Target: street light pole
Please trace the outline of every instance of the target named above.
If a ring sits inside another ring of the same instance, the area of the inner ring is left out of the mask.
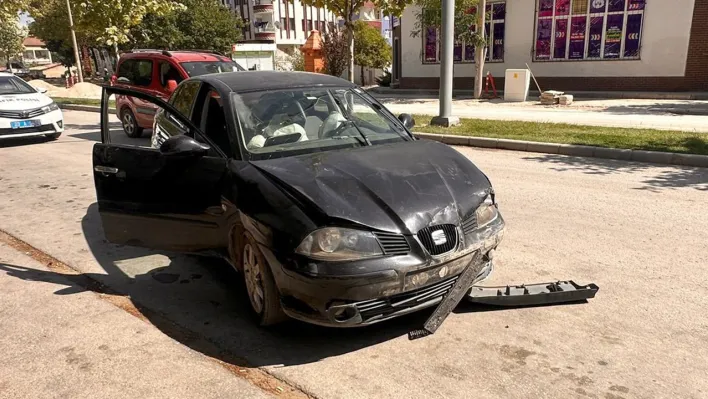
[[[454,16],[455,0],[442,0],[442,11],[441,42],[442,50],[440,68],[440,77],[439,100],[440,109],[439,114],[431,120],[431,124],[446,127],[454,126],[459,124],[459,118],[451,116],[452,106],[452,102],[454,63],[453,64],[454,52]]]
[[[78,47],[76,39],[75,31],[73,21],[71,9],[69,0],[66,0],[67,7],[72,41],[74,50],[75,61],[77,66],[77,73],[79,82],[83,82],[83,77]]]

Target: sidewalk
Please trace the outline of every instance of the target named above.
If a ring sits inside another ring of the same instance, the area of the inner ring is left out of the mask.
[[[601,99],[576,101],[572,106],[542,106],[537,102],[515,103],[506,103],[501,100],[454,99],[452,114],[462,118],[473,118],[495,120],[510,120],[534,122],[565,123],[582,125],[657,129],[708,133],[708,101],[686,100]],[[396,96],[375,94],[378,99],[395,114],[404,113],[431,115],[438,115],[439,105],[437,98],[427,97]]]
[[[244,379],[237,377],[214,361],[174,341],[146,322],[103,300],[93,292],[85,292],[76,281],[76,277],[54,272],[14,249],[0,242],[0,349],[0,398],[197,398],[266,398],[270,396]]]

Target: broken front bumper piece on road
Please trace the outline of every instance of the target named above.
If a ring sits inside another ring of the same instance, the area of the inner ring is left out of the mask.
[[[592,284],[581,286],[571,281],[561,281],[553,283],[545,283],[515,286],[497,287],[481,287],[473,286],[468,292],[466,287],[471,284],[475,275],[479,272],[480,264],[480,257],[477,253],[442,301],[425,323],[422,329],[409,332],[409,340],[421,338],[435,333],[442,323],[464,297],[470,302],[495,306],[511,306],[515,307],[547,305],[564,303],[577,302],[593,298],[599,289],[598,285]]]

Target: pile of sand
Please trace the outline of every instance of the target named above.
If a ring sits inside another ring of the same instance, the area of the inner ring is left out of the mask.
[[[101,99],[102,90],[101,87],[92,83],[84,82],[78,83],[68,89],[55,86],[42,80],[37,79],[27,82],[34,87],[48,89],[46,94],[52,97],[83,98],[88,99]]]

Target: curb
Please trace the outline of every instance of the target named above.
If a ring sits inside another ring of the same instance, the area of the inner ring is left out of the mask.
[[[653,151],[608,148],[589,146],[566,144],[535,142],[516,140],[448,135],[444,135],[414,132],[415,136],[421,139],[426,139],[441,142],[445,144],[518,151],[565,155],[640,162],[708,168],[708,156],[704,155],[672,153]]]
[[[73,104],[59,104],[59,109],[70,110],[82,111],[89,112],[93,112],[100,113],[100,106],[85,105]],[[115,108],[109,108],[109,112],[115,112]]]

